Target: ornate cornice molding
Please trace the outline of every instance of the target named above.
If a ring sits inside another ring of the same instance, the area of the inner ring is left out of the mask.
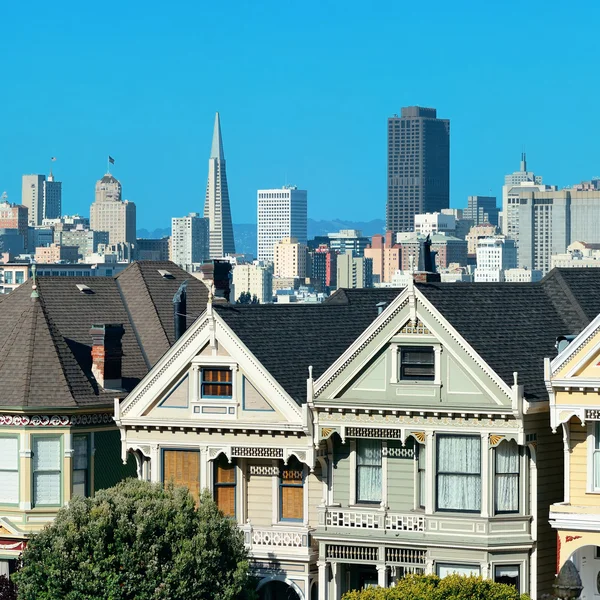
[[[92,414],[70,415],[14,415],[0,414],[0,426],[29,427],[39,428],[96,425],[103,425],[114,424],[113,413],[90,413]]]

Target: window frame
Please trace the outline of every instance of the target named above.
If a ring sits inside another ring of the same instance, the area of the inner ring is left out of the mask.
[[[494,448],[493,466],[494,468],[494,487],[493,491],[494,509],[494,515],[516,514],[520,514],[522,501],[521,496],[521,483],[522,479],[521,475],[522,465],[522,456],[519,445],[513,440],[504,440]],[[498,475],[516,475],[517,483],[517,510],[498,510]],[[512,443],[516,444],[517,450],[517,472],[506,472],[498,473],[497,450],[501,444],[508,444]]]
[[[305,465],[296,457],[292,455],[289,459],[287,465],[282,462],[279,467],[280,471],[278,478],[278,522],[295,523],[300,523],[304,522],[305,514],[305,497],[306,491],[305,487],[306,477],[306,472]],[[302,517],[300,518],[283,517],[283,492],[284,488],[302,489]],[[301,484],[284,482],[284,478],[283,474],[286,469],[295,470],[289,467],[292,461],[297,464],[302,474]]]
[[[588,462],[590,466],[590,473],[588,491],[592,493],[600,493],[600,481],[596,482],[596,461],[600,459],[600,421],[590,422],[590,433],[588,436],[588,444],[590,456]]]
[[[221,453],[213,462],[212,468],[213,494],[213,499],[218,506],[217,490],[221,488],[233,488],[234,492],[233,491],[234,496],[233,505],[234,508],[233,515],[228,515],[224,513],[227,518],[237,519],[237,496],[238,492],[237,487],[237,469],[235,461],[230,463],[225,455]],[[217,479],[219,462],[223,460],[230,465],[233,472],[233,482],[219,482]],[[218,509],[223,512],[221,508]]]
[[[17,443],[17,469],[0,469],[0,472],[17,473],[17,498],[16,502],[4,502],[0,503],[0,505],[5,506],[19,506],[21,496],[20,491],[20,480],[21,482],[20,473],[20,434],[5,434],[3,433],[0,438],[5,439],[15,439]]]
[[[386,474],[384,470],[383,450],[384,446],[383,440],[367,438],[356,439],[355,448],[355,460],[354,469],[355,473],[354,492],[355,505],[364,505],[379,506],[384,500],[384,493],[385,489],[384,478]],[[360,467],[365,467],[372,468],[374,465],[360,465],[359,460],[360,452],[359,450],[361,443],[371,442],[379,443],[380,447],[380,461],[379,466],[381,477],[380,500],[364,500],[359,497],[359,473]]]
[[[436,450],[435,457],[435,506],[436,512],[460,513],[469,514],[481,514],[484,506],[483,481],[483,469],[487,467],[481,459],[482,444],[481,435],[465,434],[441,433],[436,435],[435,446]],[[445,471],[440,473],[439,464],[440,463],[439,456],[440,439],[452,437],[466,438],[472,438],[478,440],[479,444],[479,466],[480,506],[478,510],[447,508],[440,508],[439,503],[439,475],[471,476],[477,473],[455,472]]]
[[[63,505],[64,492],[63,487],[63,475],[64,463],[63,459],[64,451],[64,446],[63,435],[34,435],[31,439],[32,462],[31,463],[31,505],[33,508],[40,507],[59,507]],[[50,439],[59,439],[59,467],[58,471],[54,470],[35,471],[35,462],[36,442],[39,440],[47,440]],[[36,502],[35,487],[36,473],[41,473],[59,474],[59,502],[47,504]]]
[[[193,448],[177,446],[165,446],[160,448],[160,483],[164,486],[170,481],[165,479],[165,452],[193,452],[198,454],[198,489],[197,494],[199,499],[202,492],[201,478],[202,466],[202,460],[201,453],[199,448]],[[184,485],[178,484],[173,480],[173,484],[177,487],[185,487]],[[191,494],[194,498],[194,493],[188,488]]]
[[[496,569],[501,568],[516,568],[518,573],[517,578],[517,583],[516,588],[517,592],[521,593],[523,563],[517,562],[518,563],[508,562],[506,563],[492,563],[492,577],[494,582],[497,582]],[[506,585],[511,585],[510,583]]]
[[[427,501],[427,449],[426,445],[415,440],[414,447],[416,451],[415,456],[416,486],[416,509],[421,510],[425,510]]]
[[[200,367],[200,377],[199,386],[200,392],[199,396],[200,400],[210,399],[211,400],[233,400],[233,392],[234,394],[233,386],[234,372],[229,366],[212,366],[204,365]],[[216,371],[229,372],[230,381],[223,382],[205,381],[204,377],[205,371]],[[230,394],[228,396],[222,395],[204,395],[204,385],[229,386],[230,390]]]
[[[75,480],[75,471],[84,471],[85,475],[85,495],[82,497],[90,497],[91,495],[90,477],[91,461],[91,435],[87,433],[85,434],[73,434],[72,440],[73,454],[71,485],[71,497],[75,496],[74,490]],[[86,441],[86,469],[75,469],[75,438],[84,438]]]
[[[412,346],[402,345],[399,348],[398,380],[402,382],[425,382],[434,383],[436,380],[436,364],[435,349],[433,345]],[[431,354],[431,375],[423,376],[404,376],[404,366],[412,367],[425,365],[429,367],[429,363],[404,362],[404,356],[410,352],[424,353],[426,351]]]
[[[469,569],[472,571],[478,571],[477,575],[481,575],[481,565],[476,563],[445,562],[441,561],[440,563],[436,561],[435,566],[435,572],[438,577],[443,578],[440,574],[440,567],[444,567],[448,568],[457,567],[463,570]],[[460,575],[464,575],[464,573],[456,571],[454,571],[443,576],[445,577],[454,573],[458,573]]]

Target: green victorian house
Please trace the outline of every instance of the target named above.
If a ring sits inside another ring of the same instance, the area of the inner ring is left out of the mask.
[[[139,262],[132,265],[115,277],[43,277],[31,279],[8,295],[0,297],[0,574],[8,574],[30,535],[42,529],[74,495],[88,496],[137,472],[134,457],[123,465],[119,432],[113,420],[114,399],[126,396],[174,341],[172,298],[183,281],[191,277],[170,262]],[[191,278],[188,285],[192,292],[187,310],[199,312],[206,304],[208,290],[202,282]]]

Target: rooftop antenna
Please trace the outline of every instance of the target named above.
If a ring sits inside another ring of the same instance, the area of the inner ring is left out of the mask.
[[[8,195],[6,191],[5,190],[0,198],[3,204],[4,203],[8,201]]]

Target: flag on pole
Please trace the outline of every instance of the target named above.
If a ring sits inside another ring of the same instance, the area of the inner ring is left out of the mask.
[[[115,163],[115,162],[114,158],[109,155],[108,157],[108,161],[109,163],[114,165]]]
[[[58,159],[55,157],[51,157],[51,161],[54,162]]]

